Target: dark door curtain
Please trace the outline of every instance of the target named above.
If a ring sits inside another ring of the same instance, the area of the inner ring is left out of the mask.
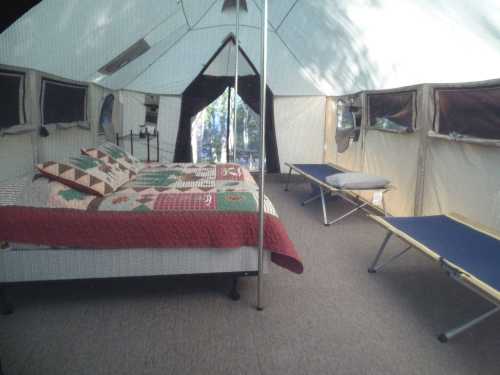
[[[227,87],[234,87],[234,77],[217,77],[200,75],[192,82],[184,92],[182,96],[181,113],[180,118],[174,158],[174,162],[192,162],[193,158],[192,154],[191,139],[191,118],[220,96],[225,91]],[[273,97],[271,90],[267,87],[266,102],[266,169],[268,173],[280,173],[280,166],[275,130],[274,120]],[[260,115],[260,80],[258,75],[239,77],[239,85],[238,94],[245,103],[256,113]]]

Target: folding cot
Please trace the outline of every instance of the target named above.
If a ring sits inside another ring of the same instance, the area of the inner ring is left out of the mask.
[[[394,188],[390,185],[382,188],[342,189],[330,185],[326,180],[327,177],[335,174],[351,172],[343,168],[332,164],[297,164],[285,163],[289,168],[288,178],[285,187],[285,191],[288,191],[292,170],[301,175],[313,185],[313,193],[311,197],[301,203],[305,205],[319,198],[321,199],[324,225],[327,226],[336,223],[361,209],[366,211],[366,206],[369,206],[377,210],[381,210],[371,202],[360,197],[358,192],[362,190],[379,192],[380,201],[384,215],[386,214],[384,194]],[[356,206],[352,210],[332,220],[329,220],[326,207],[326,195],[329,194],[339,197]],[[314,190],[319,190],[318,194]]]
[[[368,271],[373,274],[414,247],[438,262],[447,275],[491,302],[494,306],[491,310],[460,326],[438,335],[439,341],[445,342],[495,313],[500,311],[500,236],[494,233],[493,231],[471,223],[458,214],[444,215],[413,217],[383,217],[369,216],[374,220],[388,230],[387,234],[373,262]],[[383,263],[378,263],[388,242],[392,235],[398,236],[410,245]]]

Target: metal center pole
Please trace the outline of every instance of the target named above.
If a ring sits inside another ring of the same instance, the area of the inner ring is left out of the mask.
[[[233,99],[233,119],[232,142],[232,161],[234,162],[236,161],[237,145],[237,99],[238,91],[239,69],[239,20],[240,4],[240,0],[236,0],[236,35],[235,46],[236,50],[235,63],[235,70],[234,89],[235,91]]]
[[[262,0],[263,4],[261,18],[261,62],[260,81],[261,85],[260,102],[260,118],[261,122],[260,131],[260,153],[259,157],[260,161],[260,177],[259,200],[259,232],[258,253],[257,306],[258,311],[263,309],[262,299],[263,269],[264,228],[264,196],[265,148],[266,109],[267,55],[267,28],[268,21],[268,0]]]

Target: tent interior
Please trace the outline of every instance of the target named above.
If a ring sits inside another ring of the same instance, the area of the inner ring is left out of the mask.
[[[480,226],[500,233],[500,3],[496,0],[353,0],[80,0],[25,1],[0,32],[0,185],[13,188],[15,180],[37,174],[36,166],[81,155],[81,150],[113,142],[141,161],[168,165],[183,163],[237,163],[256,176],[261,164],[265,170],[265,187],[304,265],[304,275],[285,275],[273,265],[264,277],[266,309],[260,314],[251,309],[255,280],[241,282],[242,303],[237,308],[206,287],[213,281],[143,281],[146,292],[131,281],[91,288],[63,284],[49,293],[44,286],[26,284],[13,288],[12,298],[20,311],[0,319],[0,365],[6,373],[128,373],[128,369],[141,373],[385,373],[497,373],[499,317],[497,315],[444,348],[427,340],[437,326],[429,320],[441,314],[441,326],[460,321],[486,308],[475,296],[432,274],[432,265],[417,255],[371,280],[365,275],[367,263],[383,238],[378,226],[365,216],[356,215],[330,227],[322,227],[317,220],[321,209],[318,202],[302,207],[297,203],[309,197],[309,184],[294,176],[298,187],[287,194],[281,190],[290,164],[329,164],[368,175],[385,177],[393,187],[380,202],[375,191],[360,190],[357,197],[385,210],[387,216],[404,217],[459,214]],[[0,257],[0,284],[16,283],[10,279],[8,256]],[[327,209],[340,213],[349,209],[332,198]],[[263,54],[262,18],[267,16],[266,58]],[[443,301],[452,304],[461,301],[461,308],[450,313]],[[82,339],[82,350],[69,343],[76,336]],[[123,306],[142,303],[153,312]],[[96,339],[83,338],[89,326]],[[265,139],[264,155],[259,154],[261,139]],[[152,321],[145,329],[142,313]],[[265,89],[265,116],[260,112]],[[71,295],[84,294],[83,302]],[[117,350],[110,341],[121,341]],[[5,198],[0,188],[0,207]],[[171,353],[157,349],[163,344]],[[108,337],[98,337],[101,328]],[[126,327],[117,323],[123,317]]]

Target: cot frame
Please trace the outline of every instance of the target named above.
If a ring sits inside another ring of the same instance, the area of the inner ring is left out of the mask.
[[[438,334],[437,338],[440,342],[444,343],[460,334],[496,313],[500,312],[500,292],[484,282],[470,274],[464,269],[448,261],[426,246],[392,225],[383,218],[377,216],[369,215],[370,218],[383,227],[387,229],[387,233],[371,265],[368,269],[368,273],[375,273],[405,254],[413,248],[418,250],[438,263],[443,271],[451,278],[475,293],[492,303],[494,307],[482,314],[460,325],[445,332]],[[491,229],[475,223],[471,222],[461,215],[455,213],[451,213],[444,216],[446,216],[477,231],[494,238],[500,241],[500,235]],[[406,248],[380,264],[380,259],[390,239],[393,235],[397,236],[408,244]]]
[[[315,184],[319,189],[320,193],[309,198],[302,202],[303,206],[317,199],[321,199],[323,219],[324,226],[328,226],[337,223],[353,214],[359,210],[361,210],[367,213],[371,213],[368,208],[387,216],[385,198],[385,194],[395,188],[391,185],[386,187],[377,189],[359,189],[355,190],[345,189],[338,189],[324,182],[305,172],[291,163],[285,163],[289,170],[284,190],[289,192],[289,187],[291,176],[293,171],[301,175],[311,183]],[[333,196],[337,196],[346,201],[356,206],[347,212],[333,219],[329,219],[326,206],[326,199],[328,195]],[[378,191],[382,193],[382,209],[359,195],[356,191]],[[331,163],[325,164],[345,173],[351,171]]]

